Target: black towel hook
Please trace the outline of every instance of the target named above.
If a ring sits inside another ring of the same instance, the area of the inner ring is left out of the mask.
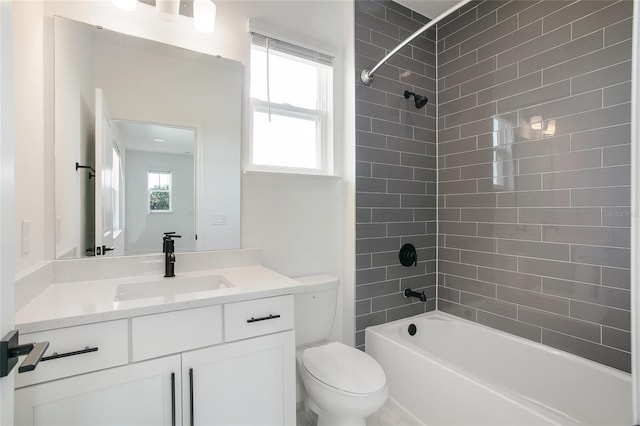
[[[90,170],[89,175],[89,179],[92,179],[94,176],[95,178],[95,170],[93,167],[84,165],[81,165],[77,162],[75,162],[75,168],[76,172],[78,169],[88,169]]]

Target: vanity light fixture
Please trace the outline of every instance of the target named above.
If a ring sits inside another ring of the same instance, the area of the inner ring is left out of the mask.
[[[137,4],[137,0],[112,0],[112,4],[120,9],[125,11],[132,12],[136,10]]]
[[[210,34],[214,32],[216,13],[216,7],[212,0],[193,0],[192,6],[193,8],[193,16],[194,26],[197,31]],[[155,7],[162,20],[170,22],[176,22],[180,13],[181,4],[181,0],[146,0],[141,1],[152,6],[155,2]],[[136,10],[138,0],[111,0],[113,5],[122,10],[132,12]]]
[[[162,20],[169,22],[176,22],[179,12],[180,4],[180,0],[156,0],[156,10],[160,16]]]
[[[216,10],[215,4],[210,0],[194,0],[193,5],[194,25],[197,30],[204,33],[213,33],[215,24]]]

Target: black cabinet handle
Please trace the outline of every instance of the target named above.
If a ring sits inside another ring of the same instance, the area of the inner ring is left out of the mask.
[[[189,368],[189,378],[190,384],[189,383],[190,404],[190,426],[194,426],[194,405],[193,374],[193,368]]]
[[[252,318],[247,320],[247,323],[252,323],[261,321],[274,319],[282,317],[278,314],[274,315],[270,314],[269,316],[257,318],[252,317]]]
[[[86,347],[84,349],[60,354],[56,353],[51,354],[53,355],[47,356],[42,358],[41,361],[47,361],[62,358],[79,355],[98,351],[100,349],[97,347],[92,347],[94,348]]]
[[[172,426],[176,426],[176,411],[175,406],[176,408],[175,401],[175,373],[172,372],[171,375],[171,422]]]

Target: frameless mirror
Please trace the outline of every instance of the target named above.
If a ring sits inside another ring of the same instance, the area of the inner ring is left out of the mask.
[[[129,255],[161,252],[163,232],[175,232],[183,237],[176,240],[176,250],[183,251],[240,248],[240,173],[242,77],[243,69],[240,63],[114,32],[64,18],[55,17],[55,213],[56,255],[58,259],[98,255]]]

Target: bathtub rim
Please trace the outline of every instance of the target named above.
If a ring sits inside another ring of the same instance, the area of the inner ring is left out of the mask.
[[[442,367],[451,373],[464,378],[492,393],[504,397],[527,411],[534,412],[553,424],[562,425],[570,424],[575,425],[583,424],[581,420],[559,408],[554,407],[536,399],[500,385],[492,383],[472,372],[466,370],[448,360],[434,354],[398,334],[399,329],[416,320],[437,320],[452,321],[473,326],[478,326],[488,332],[496,333],[513,341],[517,344],[525,344],[534,349],[541,350],[552,355],[559,356],[570,362],[576,362],[581,365],[611,376],[615,379],[620,379],[631,387],[632,381],[630,374],[570,353],[496,329],[441,311],[432,311],[366,328],[366,342],[370,334],[374,334],[376,338],[387,341],[396,346],[400,346],[418,356],[427,357],[429,361]]]
[[[442,320],[458,322],[465,324],[479,327],[487,331],[496,333],[513,341],[556,355],[583,365],[592,367],[597,369],[604,373],[612,374],[630,383],[632,382],[632,374],[617,369],[554,347],[537,342],[497,329],[454,315],[440,311],[432,311],[424,313],[365,328],[365,332],[369,330],[383,336],[388,337],[388,333],[377,331],[386,328],[395,329],[399,328],[401,323],[407,323],[407,325],[414,319]],[[438,361],[443,361],[447,366],[452,364],[433,354]]]
[[[410,346],[405,345],[400,341],[387,334],[376,333],[375,338],[388,342],[393,345],[409,352],[414,356],[425,358],[427,362],[431,363],[448,372],[500,398],[504,399],[526,411],[532,413],[549,422],[549,424],[557,426],[580,426],[580,421],[566,413],[545,404],[501,386],[483,379],[472,373],[467,372],[452,363],[434,355],[426,356],[421,352],[420,347],[408,341]],[[391,398],[407,412],[412,412],[398,402],[390,392],[388,397]],[[418,420],[422,426],[427,426],[422,420]],[[413,418],[417,418],[415,415],[411,414]]]

